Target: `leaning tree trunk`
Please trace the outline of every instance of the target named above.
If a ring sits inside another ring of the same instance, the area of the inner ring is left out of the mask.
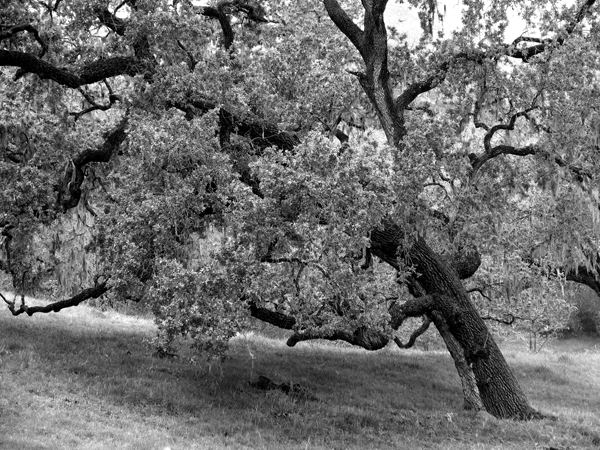
[[[419,275],[417,280],[424,294],[432,295],[437,299],[433,310],[445,321],[449,332],[460,345],[467,363],[472,369],[483,405],[487,411],[497,417],[506,418],[529,418],[537,416],[536,412],[529,404],[526,397],[496,344],[485,323],[474,306],[470,301],[457,272],[448,266],[441,257],[430,248],[423,239],[419,239],[407,252],[407,258],[415,267]],[[396,225],[387,223],[383,229],[374,230],[371,234],[371,248],[374,254],[398,268],[397,257],[399,243],[403,241],[404,232]],[[453,348],[451,340],[449,348],[464,386],[469,375],[460,360],[461,352],[450,350]],[[443,325],[438,328],[443,333]],[[467,382],[467,393],[470,390]]]
[[[435,307],[447,323],[450,332],[463,349],[466,361],[472,368],[483,404],[487,411],[497,417],[508,418],[530,418],[537,415],[536,411],[532,408],[483,320],[469,299],[462,283],[455,272],[445,264],[441,258],[427,246],[424,240],[420,239],[410,248],[409,257],[419,273],[418,281],[428,294],[437,294],[438,301]]]

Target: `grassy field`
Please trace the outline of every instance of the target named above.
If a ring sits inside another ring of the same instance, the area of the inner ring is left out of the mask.
[[[600,448],[600,341],[561,342],[536,355],[505,346],[506,355],[534,406],[558,418],[526,423],[500,420],[461,411],[461,392],[451,359],[442,351],[399,350],[391,347],[375,353],[340,346],[306,343],[288,349],[282,340],[252,334],[234,339],[228,360],[219,366],[194,365],[183,359],[156,359],[144,340],[153,336],[153,322],[93,309],[84,306],[54,314],[13,318],[6,310],[0,311],[0,447],[12,449],[61,448],[125,448],[136,449],[241,448],[305,449],[328,448],[457,448]],[[248,385],[261,373],[276,381],[302,383],[317,399],[292,398],[279,391],[260,391]]]

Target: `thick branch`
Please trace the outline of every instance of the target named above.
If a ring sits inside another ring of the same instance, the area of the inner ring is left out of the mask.
[[[324,5],[330,18],[342,33],[344,33],[361,54],[364,52],[364,36],[363,32],[352,20],[339,4],[337,0],[324,0]]]
[[[507,313],[504,318],[501,318],[493,316],[482,316],[481,318],[484,320],[488,320],[497,322],[506,325],[512,325],[518,317],[514,316],[513,314]]]
[[[281,130],[274,124],[247,115],[237,114],[209,100],[199,99],[185,101],[172,101],[167,103],[167,107],[174,107],[186,113],[186,117],[190,119],[206,112],[219,108],[219,113],[220,125],[236,131],[238,135],[248,137],[252,142],[252,144],[260,148],[265,148],[271,146],[275,146],[284,150],[292,150],[299,142],[299,138],[295,133]]]
[[[398,251],[404,240],[404,233],[401,227],[390,221],[384,221],[381,227],[371,232],[371,252],[383,261],[387,263],[397,270],[401,268],[397,258]],[[443,256],[443,258],[453,270],[455,270],[460,279],[466,279],[471,277],[478,269],[481,263],[481,256],[475,247],[465,246],[460,248],[455,253]]]
[[[451,65],[451,61],[449,60],[442,63],[434,69],[434,73],[424,80],[418,81],[409,85],[395,100],[397,108],[400,110],[409,108],[409,106],[418,96],[435,88],[442,82],[443,82]]]
[[[223,33],[223,45],[226,50],[230,50],[233,43],[235,35],[231,23],[228,11],[232,9],[245,13],[250,20],[257,22],[265,23],[270,21],[265,16],[264,10],[259,6],[243,0],[222,0],[217,3],[216,7],[208,6],[199,8],[200,13],[207,17],[218,19]]]
[[[124,36],[126,32],[127,25],[126,21],[118,17],[105,8],[97,8],[95,11],[96,15],[101,23],[113,31],[120,36]]]
[[[0,293],[0,296],[8,306],[8,308],[14,317],[24,313],[30,316],[36,313],[41,313],[58,312],[63,309],[70,307],[76,306],[83,302],[92,298],[97,298],[101,296],[109,290],[105,282],[94,287],[86,289],[68,299],[56,302],[43,306],[36,306],[30,307],[25,304],[23,296],[21,299],[21,305],[17,308],[14,301],[10,302]]]
[[[434,310],[438,300],[435,295],[425,295],[408,300],[402,304],[394,303],[390,306],[389,311],[391,318],[390,324],[393,329],[397,330],[407,318],[424,316]]]
[[[249,304],[249,309],[251,316],[256,318],[262,321],[283,329],[291,330],[295,326],[296,322],[295,318],[291,316],[262,307],[258,307],[254,301],[250,301]]]
[[[98,82],[119,75],[125,75],[134,76],[142,73],[153,68],[148,64],[135,57],[118,57],[102,58],[77,69],[69,69],[56,66],[30,54],[16,51],[0,50],[0,66],[11,67],[19,67],[22,73],[30,73],[38,75],[41,79],[50,79],[66,87],[74,88]]]
[[[105,135],[105,140],[99,148],[85,150],[80,153],[71,160],[66,168],[58,187],[57,205],[64,211],[74,207],[79,203],[82,194],[81,187],[85,178],[85,170],[88,164],[95,162],[108,162],[112,156],[126,138],[126,133],[125,131],[128,121],[127,115],[118,123],[116,127]]]
[[[350,329],[312,329],[302,330],[295,333],[287,340],[287,345],[293,347],[299,342],[308,340],[321,339],[334,341],[339,340],[347,342],[353,345],[359,346],[367,350],[373,351],[378,350],[386,346],[389,341],[389,337],[385,334],[376,330],[365,328],[367,327],[360,327],[354,330]]]

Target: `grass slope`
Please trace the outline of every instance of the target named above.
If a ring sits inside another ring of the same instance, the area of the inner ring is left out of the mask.
[[[496,420],[461,411],[462,396],[452,361],[444,352],[402,351],[391,348],[375,353],[339,346],[304,343],[290,349],[280,340],[251,335],[234,339],[228,360],[219,367],[190,364],[182,360],[155,359],[143,339],[153,336],[154,328],[151,322],[80,306],[60,313],[13,318],[6,310],[0,312],[0,447],[9,449],[68,448],[188,449],[193,448],[342,448],[458,448],[593,448],[600,445],[600,345],[589,351],[594,342],[576,349],[566,344],[537,355],[509,350],[506,355],[534,405],[558,418],[528,423]],[[260,373],[277,380],[304,384],[319,400],[294,399],[278,391],[259,391],[248,385]]]

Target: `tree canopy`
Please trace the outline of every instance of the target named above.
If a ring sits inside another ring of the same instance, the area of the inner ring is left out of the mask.
[[[220,1],[203,6],[188,0],[59,0],[0,2],[0,180],[0,230],[2,247],[0,268],[11,275],[15,292],[24,293],[45,285],[68,298],[38,308],[4,298],[13,315],[58,311],[91,298],[142,301],[153,309],[159,329],[158,345],[167,350],[177,336],[191,337],[200,349],[222,355],[230,336],[247,327],[251,316],[294,331],[288,345],[315,338],[345,341],[375,351],[395,339],[400,346],[411,345],[431,322],[438,328],[457,366],[468,407],[485,408],[497,417],[538,417],[528,403],[468,293],[488,299],[495,282],[505,286],[514,317],[534,296],[543,311],[555,311],[564,280],[584,283],[600,294],[597,166],[598,158],[600,24],[595,0],[573,2],[498,0],[463,0],[460,23],[443,33],[438,22],[441,2],[409,0],[407,7],[418,9],[423,31],[417,40],[403,32],[403,20],[385,15],[387,0]],[[424,323],[405,345],[394,334],[408,317],[424,316]],[[519,16],[526,26],[522,34],[511,37],[509,24]],[[221,243],[210,248],[206,234],[217,229]]]

